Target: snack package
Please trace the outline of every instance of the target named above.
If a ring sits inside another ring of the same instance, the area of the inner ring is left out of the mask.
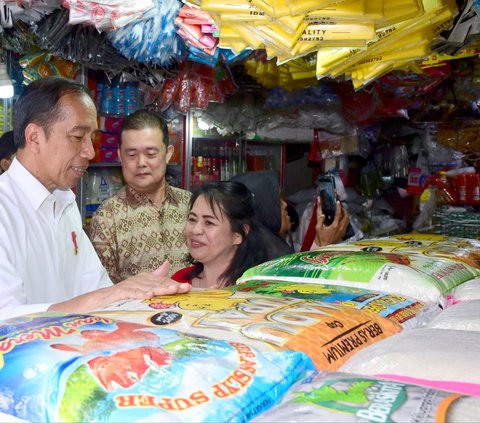
[[[266,409],[281,397],[286,390],[308,370],[313,370],[312,361],[303,353],[290,351],[262,353],[246,344],[186,335],[171,330],[119,321],[84,314],[38,313],[0,322],[0,412],[32,422],[80,422],[94,421],[111,422],[158,421],[179,422],[226,421],[245,422]]]
[[[314,372],[313,372],[291,387],[280,403],[254,419],[253,422],[303,422],[322,423],[341,422],[346,423],[377,422],[408,423],[427,422],[474,423],[478,418],[478,410],[480,406],[480,398],[473,397],[396,381],[339,372]]]
[[[328,370],[335,370],[349,357],[368,345],[395,334],[403,329],[400,325],[383,317],[345,306],[329,304],[324,302],[287,297],[277,297],[218,289],[195,290],[187,294],[155,297],[147,301],[131,301],[121,302],[96,311],[95,315],[127,320],[139,323],[166,327],[190,334],[199,334],[213,338],[246,343],[262,351],[282,350],[291,349],[307,353],[319,369]]]

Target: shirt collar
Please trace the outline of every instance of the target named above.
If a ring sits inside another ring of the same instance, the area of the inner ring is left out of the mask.
[[[152,201],[144,194],[137,191],[130,186],[126,185],[125,190],[125,197],[128,205],[134,208],[143,205],[147,204],[152,205]],[[178,200],[175,196],[174,192],[168,183],[164,183],[166,184],[166,190],[165,203],[167,202],[177,206],[179,205]]]
[[[69,204],[75,201],[75,194],[69,189],[55,189],[52,193],[25,168],[15,156],[8,170],[9,175],[15,185],[25,196],[32,205],[33,208],[38,211],[45,200],[51,195],[53,195],[58,203],[58,209],[61,210]]]

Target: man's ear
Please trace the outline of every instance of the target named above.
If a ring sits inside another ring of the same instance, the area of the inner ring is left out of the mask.
[[[43,128],[35,123],[29,123],[25,129],[25,134],[26,148],[29,148],[33,153],[38,153],[40,149],[40,142],[41,138],[44,134]]]
[[[166,157],[166,163],[168,164],[173,155],[174,151],[174,147],[173,145],[169,145],[167,148]]]
[[[0,167],[3,172],[7,170],[9,166],[10,162],[10,160],[6,158],[4,158],[0,160]]]

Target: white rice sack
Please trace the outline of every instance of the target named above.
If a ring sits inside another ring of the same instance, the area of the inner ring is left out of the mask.
[[[353,241],[319,248],[325,250],[354,251],[367,251],[374,252],[393,253],[411,256],[414,255],[424,256],[443,260],[461,262],[480,270],[480,241],[478,240],[455,237],[451,237],[435,234],[417,234],[407,234],[395,235],[387,237],[363,239],[358,241]]]
[[[258,265],[249,269],[237,280],[237,284],[253,280],[273,280],[307,283],[319,283],[360,288],[404,296],[427,302],[432,302],[446,305],[446,295],[457,286],[480,275],[480,270],[465,263],[417,255],[406,255],[389,252],[351,251],[337,251],[321,249],[321,250],[290,254]]]
[[[473,300],[459,303],[443,311],[432,320],[427,326],[431,328],[444,329],[451,329],[471,331],[480,331],[480,300]]]
[[[401,423],[438,422],[477,423],[480,406],[480,398],[459,395],[453,393],[400,382],[339,372],[312,372],[289,389],[281,402],[253,420],[255,422],[303,422],[307,423],[336,422],[354,423],[359,422],[384,422]]]
[[[403,332],[392,337],[381,341],[358,352],[340,367],[339,371],[387,378],[404,382],[475,396],[480,396],[480,333],[475,331],[464,331],[445,329],[421,328]]]
[[[480,278],[476,278],[468,281],[458,286],[451,291],[448,296],[450,303],[456,303],[461,301],[480,300]]]

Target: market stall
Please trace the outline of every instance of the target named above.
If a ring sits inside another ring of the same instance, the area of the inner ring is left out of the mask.
[[[473,422],[479,419],[480,395],[478,304],[480,297],[480,161],[479,128],[480,68],[478,38],[480,3],[475,0],[322,1],[256,0],[157,0],[96,2],[95,1],[4,2],[0,15],[2,57],[17,94],[33,80],[52,74],[77,79],[88,85],[97,104],[100,133],[95,143],[96,156],[77,190],[82,218],[87,219],[99,204],[122,186],[117,152],[119,128],[124,117],[143,106],[159,111],[167,120],[176,151],[169,174],[170,182],[187,189],[210,180],[225,180],[244,170],[277,170],[286,195],[306,227],[312,216],[312,195],[317,189],[320,175],[334,178],[337,194],[350,212],[354,235],[345,243],[282,257],[247,270],[233,287],[119,303],[85,314],[41,313],[0,321],[0,412],[4,421],[217,421]],[[8,129],[12,98],[3,102],[4,130]]]

